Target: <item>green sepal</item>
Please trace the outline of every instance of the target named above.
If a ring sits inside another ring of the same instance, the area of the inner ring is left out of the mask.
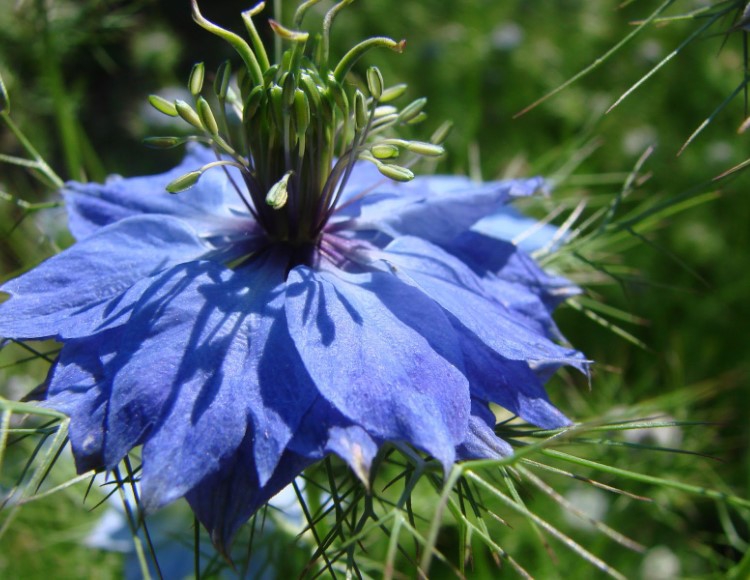
[[[194,170],[181,176],[169,183],[166,187],[167,191],[172,194],[178,193],[187,190],[196,184],[202,175],[202,171],[198,170]]]
[[[168,116],[173,117],[177,117],[178,113],[174,103],[169,101],[158,95],[154,94],[148,96],[148,102],[158,111]]]
[[[191,71],[188,83],[189,90],[193,96],[197,96],[202,92],[205,75],[205,68],[204,63],[200,62],[194,65]]]

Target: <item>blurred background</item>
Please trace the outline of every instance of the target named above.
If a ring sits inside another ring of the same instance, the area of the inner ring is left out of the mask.
[[[679,1],[665,16],[696,14],[652,24],[592,72],[520,117],[513,116],[607,53],[658,7],[660,2],[479,0],[452,3],[441,0],[359,0],[339,16],[332,35],[332,54],[339,54],[368,35],[385,35],[408,40],[404,54],[372,51],[354,71],[362,75],[367,64],[379,65],[388,84],[408,82],[410,99],[427,95],[429,118],[411,135],[426,138],[446,119],[454,123],[438,173],[465,173],[486,179],[535,174],[554,176],[558,183],[550,199],[531,202],[523,209],[541,218],[562,207],[554,223],[563,223],[580,201],[586,202],[577,224],[621,194],[629,177],[635,178],[616,214],[624,225],[632,217],[635,231],[617,242],[548,261],[588,288],[583,308],[562,308],[557,319],[565,336],[595,362],[591,383],[566,375],[550,386],[551,398],[578,422],[646,418],[684,423],[678,426],[611,437],[627,445],[607,446],[607,437],[580,454],[620,468],[748,496],[750,469],[747,373],[750,369],[750,266],[748,177],[742,170],[717,181],[716,177],[750,157],[747,134],[737,132],[748,113],[742,89],[747,63],[745,31],[732,28],[745,2]],[[10,95],[12,118],[62,179],[102,180],[109,174],[135,175],[167,170],[183,152],[151,151],[142,146],[143,137],[181,131],[147,105],[147,95],[180,96],[193,63],[201,59],[211,71],[226,59],[238,60],[228,46],[192,23],[188,1],[0,0],[0,72]],[[578,485],[563,478],[547,480],[559,493],[649,548],[644,554],[627,550],[588,527],[565,522],[565,510],[552,519],[598,556],[630,578],[719,577],[742,558],[748,538],[747,518],[706,498],[612,476],[606,482],[654,500],[648,503]],[[37,578],[54,569],[58,578],[121,577],[122,555],[81,546],[97,516],[80,509],[80,494],[69,492],[24,508],[1,540],[0,577]],[[70,243],[61,207],[30,212],[15,200],[35,204],[58,199],[23,168],[2,164],[0,174],[0,280],[10,278]],[[590,565],[564,549],[546,550],[533,529],[507,529],[497,542],[538,577],[591,577]],[[0,353],[0,394],[18,399],[43,379],[43,366],[19,363],[21,351]],[[245,1],[202,2],[205,16],[240,33],[239,12],[250,7]],[[605,110],[677,48],[678,54],[608,114]],[[0,126],[0,153],[25,155],[13,133]],[[529,509],[544,509],[550,499],[528,495]],[[648,445],[691,451],[705,456],[646,450]],[[707,126],[679,156],[683,143],[709,118]],[[283,21],[290,22],[296,2],[284,2]],[[634,168],[649,147],[655,148],[634,174]],[[599,316],[616,325],[620,332],[592,319]],[[702,26],[706,31],[685,43]],[[659,209],[658,221],[647,217]]]

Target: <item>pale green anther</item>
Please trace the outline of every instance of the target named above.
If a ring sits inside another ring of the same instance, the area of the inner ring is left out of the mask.
[[[229,84],[231,77],[231,66],[229,61],[224,61],[219,67],[217,71],[214,83],[214,91],[220,102],[226,100]]]
[[[259,108],[264,97],[265,93],[264,87],[260,86],[255,86],[248,96],[243,106],[243,117],[245,121],[249,120],[255,115]]]
[[[202,175],[202,171],[196,170],[185,174],[172,181],[166,186],[166,190],[170,193],[175,194],[186,190],[195,185]]]
[[[310,100],[312,100],[312,109],[319,110],[321,101],[320,89],[311,76],[307,74],[303,73],[300,77],[301,84],[306,92]]]
[[[298,137],[299,137],[305,133],[310,124],[311,116],[309,101],[304,91],[299,88],[295,90],[294,99],[294,105],[297,129]]]
[[[293,172],[289,171],[276,183],[271,188],[268,192],[265,199],[266,203],[276,210],[281,209],[287,203],[288,197],[288,181]]]
[[[387,103],[397,99],[405,93],[407,89],[407,84],[398,84],[383,90],[380,100],[381,103]]]
[[[407,150],[418,155],[436,157],[444,154],[444,148],[439,145],[418,141],[407,141],[405,146]]]
[[[295,96],[296,86],[296,82],[293,73],[286,73],[282,80],[281,84],[283,92],[283,96],[282,101],[285,108],[289,108],[293,105]]]
[[[414,125],[418,124],[422,122],[428,117],[426,113],[424,112],[419,112],[417,115],[411,118],[407,121],[406,120],[406,124],[410,125]]]
[[[178,113],[174,103],[167,100],[157,95],[153,94],[148,97],[149,103],[158,111],[166,115],[173,117],[177,117]]]
[[[176,100],[174,104],[178,115],[184,120],[198,129],[204,129],[203,125],[198,115],[190,105],[184,101],[180,100]]]
[[[10,103],[9,96],[3,81],[2,76],[0,76],[0,113],[9,113],[10,109]]]
[[[373,126],[380,128],[388,127],[394,125],[398,120],[398,115],[394,113],[395,114],[388,114],[378,118],[374,120]]]
[[[371,95],[375,100],[379,100],[383,93],[383,87],[384,83],[382,74],[377,67],[373,66],[368,68],[366,73],[368,89]]]
[[[411,102],[410,104],[403,108],[399,114],[399,118],[400,122],[405,123],[410,121],[419,115],[426,104],[427,100],[426,98],[422,97]]]
[[[322,118],[324,124],[330,125],[333,121],[334,117],[333,103],[329,95],[325,95],[322,99],[321,97],[320,105],[318,109]]]
[[[397,146],[388,144],[377,144],[372,146],[370,150],[373,156],[377,159],[383,160],[384,159],[391,159],[399,156],[400,152],[399,148]]]
[[[355,126],[358,131],[364,130],[368,122],[368,113],[364,94],[360,91],[356,89],[354,96],[354,112]]]
[[[189,89],[192,95],[196,96],[200,94],[202,90],[205,76],[205,68],[204,63],[200,62],[194,65],[191,71],[188,84]]]
[[[408,169],[400,166],[381,163],[377,163],[376,166],[379,172],[383,175],[395,181],[404,182],[410,181],[414,178],[414,174]]]
[[[452,129],[453,125],[452,121],[444,121],[433,134],[430,139],[432,143],[438,144],[443,143],[449,134]]]
[[[329,75],[328,91],[339,109],[344,116],[348,115],[349,107],[348,99],[342,86],[336,82],[332,75]]]
[[[284,93],[283,88],[277,85],[273,85],[269,90],[269,98],[274,119],[273,119],[279,129],[284,126],[284,110],[283,101]]]
[[[161,137],[148,137],[143,140],[143,143],[148,147],[156,149],[168,149],[176,147],[186,142],[186,138],[165,136]]]
[[[219,131],[217,122],[209,104],[201,95],[197,100],[197,112],[206,130],[212,135],[217,135]]]
[[[390,115],[398,114],[398,109],[395,107],[387,105],[389,106],[379,106],[375,108],[373,116],[374,116],[374,119],[377,119]]]

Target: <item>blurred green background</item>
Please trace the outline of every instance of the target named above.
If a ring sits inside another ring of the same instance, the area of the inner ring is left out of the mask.
[[[690,199],[707,192],[717,192],[714,200],[672,215],[614,255],[592,252],[585,262],[566,261],[568,275],[582,282],[592,281],[589,296],[632,314],[639,324],[619,323],[648,347],[638,347],[570,307],[557,317],[567,338],[596,362],[591,383],[569,376],[550,387],[552,399],[574,419],[586,422],[617,414],[702,423],[651,433],[656,444],[699,452],[712,458],[598,446],[585,456],[625,468],[748,496],[750,465],[748,408],[750,259],[748,179],[742,172],[718,181],[711,180],[750,156],[746,135],[736,132],[746,115],[741,91],[680,156],[676,155],[689,136],[744,80],[743,31],[726,35],[744,2],[677,2],[668,15],[711,6],[728,12],[612,112],[603,113],[618,97],[708,21],[705,15],[651,26],[587,76],[518,119],[513,116],[607,52],[660,4],[656,2],[525,0],[450,2],[443,0],[359,0],[342,14],[334,27],[333,50],[337,54],[369,35],[408,39],[404,55],[372,51],[363,62],[380,66],[387,83],[409,82],[409,97],[427,96],[429,119],[413,133],[426,138],[445,118],[455,123],[439,173],[468,173],[485,178],[534,174],[550,175],[577,164],[550,199],[527,208],[541,217],[554,206],[588,200],[589,212],[615,197],[644,150],[655,145],[622,212]],[[171,96],[183,88],[193,62],[203,60],[211,71],[227,58],[237,60],[227,46],[192,23],[187,0],[87,1],[0,0],[0,70],[11,98],[12,117],[62,178],[100,180],[110,173],[133,175],[166,170],[182,153],[154,152],[141,145],[142,137],[175,132],[145,102],[150,92]],[[628,577],[718,577],[741,558],[748,538],[747,520],[705,499],[611,478],[608,482],[654,499],[649,505],[606,495],[605,522],[656,551],[633,553],[585,528],[569,533]],[[2,541],[0,577],[43,577],[53,565],[62,577],[120,577],[120,558],[75,546],[94,516],[78,511],[73,496],[24,510]],[[7,279],[71,242],[60,209],[28,215],[14,203],[0,200],[0,273]],[[590,577],[594,569],[562,548],[548,555],[531,529],[509,529],[497,540],[537,577]],[[0,170],[0,191],[32,203],[55,198],[24,170],[4,164]],[[17,398],[44,375],[42,371],[12,362],[6,353],[0,373],[0,393]],[[202,2],[205,16],[241,33],[238,15],[247,2]],[[1,128],[0,153],[24,155],[10,131]],[[578,493],[567,480],[549,480],[560,493]],[[545,509],[545,498],[528,497],[529,505]],[[284,1],[286,23],[296,3]]]

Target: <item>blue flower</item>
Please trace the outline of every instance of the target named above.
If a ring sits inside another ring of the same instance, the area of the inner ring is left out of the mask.
[[[512,243],[477,233],[470,227],[516,196],[531,194],[543,185],[539,179],[474,184],[459,177],[423,177],[406,184],[385,183],[371,164],[357,163],[340,200],[314,244],[296,244],[270,237],[262,223],[244,207],[232,184],[242,183],[237,170],[207,172],[192,190],[173,197],[163,192],[168,182],[213,158],[210,149],[194,145],[181,165],[166,174],[126,179],[112,178],[104,184],[68,183],[63,191],[76,244],[0,288],[12,297],[0,306],[0,335],[20,340],[53,338],[64,345],[50,373],[46,405],[71,415],[70,438],[79,471],[112,469],[135,447],[142,446],[142,496],[148,511],[185,496],[218,547],[226,547],[242,522],[305,468],[330,453],[341,456],[365,482],[378,447],[389,441],[409,444],[439,460],[447,470],[458,459],[503,457],[512,449],[494,433],[493,402],[543,429],[569,425],[568,419],[549,402],[541,381],[563,364],[583,366],[581,354],[555,343],[559,335],[549,314],[556,304],[577,290],[563,279],[546,274]]]
[[[264,3],[242,15],[254,45],[204,19],[193,0],[193,17],[199,25],[230,42],[246,64],[234,93],[227,64],[217,73],[213,97],[220,115],[202,95],[203,64],[195,65],[189,84],[196,105],[151,97],[157,110],[184,119],[210,147],[192,144],[182,164],[166,174],[88,184],[68,183],[63,190],[75,245],[0,288],[12,297],[0,306],[0,336],[18,340],[55,339],[64,345],[49,375],[46,405],[71,415],[70,438],[78,470],[113,470],[133,448],[142,446],[142,503],[148,512],[184,496],[224,553],[240,525],[305,468],[331,453],[340,456],[366,485],[377,450],[387,441],[411,446],[435,458],[447,470],[459,459],[507,457],[513,449],[494,433],[493,403],[544,429],[568,426],[569,420],[550,403],[541,382],[562,365],[585,366],[581,354],[563,346],[550,314],[561,300],[578,290],[565,280],[546,274],[515,245],[471,229],[480,219],[498,214],[513,197],[530,195],[544,186],[541,179],[475,184],[462,177],[416,178],[406,166],[393,164],[405,153],[432,157],[443,153],[439,145],[390,137],[395,127],[420,121],[425,100],[419,98],[400,110],[392,104],[405,86],[386,88],[377,68],[367,70],[368,98],[345,78],[362,53],[375,45],[401,51],[403,44],[381,36],[357,44],[333,67],[328,62],[328,33],[342,2],[326,15],[322,50],[305,52],[308,34],[289,30],[271,20],[272,30],[293,47],[273,66],[253,30],[252,20]],[[165,136],[150,143],[171,146],[186,140]],[[295,15],[296,28],[313,2],[304,2]]]

